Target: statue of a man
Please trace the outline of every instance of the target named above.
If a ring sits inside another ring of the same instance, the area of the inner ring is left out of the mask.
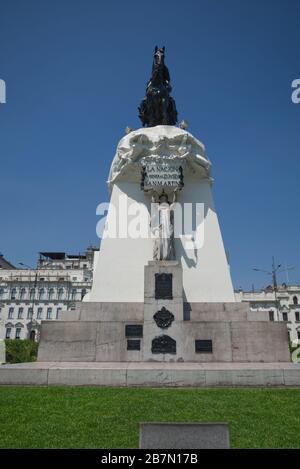
[[[152,220],[152,231],[155,237],[154,243],[153,256],[154,260],[175,260],[174,232],[174,211],[172,206],[169,202],[167,194],[163,192],[159,198],[159,203],[157,209],[157,221]],[[155,202],[155,198],[153,197],[151,202]]]
[[[175,101],[170,95],[172,88],[170,84],[170,74],[164,60],[165,54],[165,48],[158,48],[156,45],[153,59],[152,74],[150,79],[147,84],[145,97],[142,101],[139,107],[139,115],[143,126],[151,127],[159,125],[176,125],[177,119],[177,113]]]

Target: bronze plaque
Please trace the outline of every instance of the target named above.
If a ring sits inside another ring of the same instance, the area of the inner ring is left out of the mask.
[[[168,353],[171,354],[176,354],[176,341],[170,337],[166,335],[162,335],[162,336],[155,337],[152,341],[152,346],[151,350],[153,354],[161,353],[164,354]]]
[[[127,341],[127,350],[140,350],[140,342],[142,342],[138,339],[130,339],[128,340]]]
[[[168,299],[172,300],[173,299],[172,288],[172,274],[170,273],[158,273],[156,274],[155,275],[155,299]]]
[[[198,353],[212,353],[213,351],[212,344],[212,340],[195,340],[195,352]]]
[[[142,338],[143,336],[143,325],[134,324],[130,324],[125,326],[125,334],[126,338],[129,337],[138,337]]]
[[[166,329],[170,327],[174,319],[174,315],[164,307],[162,307],[162,309],[156,312],[153,317],[156,323],[159,328]]]

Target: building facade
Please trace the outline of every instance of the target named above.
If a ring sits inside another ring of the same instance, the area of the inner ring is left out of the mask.
[[[254,315],[258,311],[268,311],[270,321],[281,321],[286,322],[291,343],[300,340],[300,285],[290,285],[282,284],[277,287],[276,291],[270,286],[265,289],[258,292],[254,291],[249,292],[241,290],[235,292],[236,301],[240,301],[249,302]]]
[[[91,289],[92,282],[94,257],[97,250],[93,247],[89,247],[84,254],[71,255],[63,252],[41,252],[39,258],[36,269],[26,268],[19,269],[11,265],[9,269],[6,260],[0,268],[0,339],[24,339],[39,340],[40,326],[42,320],[56,320],[62,310],[75,309],[76,302],[80,302]]]

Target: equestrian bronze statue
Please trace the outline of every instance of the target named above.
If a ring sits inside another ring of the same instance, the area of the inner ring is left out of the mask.
[[[150,127],[158,125],[176,125],[177,121],[177,113],[175,101],[170,95],[172,89],[170,83],[170,77],[168,69],[164,62],[165,51],[165,47],[159,49],[156,45],[154,55],[151,79],[148,81],[146,89],[146,96],[142,101],[138,109],[140,118],[143,126]]]

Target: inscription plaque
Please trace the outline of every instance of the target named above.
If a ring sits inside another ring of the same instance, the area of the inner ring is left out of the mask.
[[[140,342],[142,342],[138,339],[130,339],[128,340],[127,341],[127,350],[140,350]]]
[[[131,324],[125,326],[125,336],[128,337],[138,337],[142,338],[143,336],[143,325],[139,325]]]
[[[172,323],[174,319],[174,315],[164,307],[162,307],[162,309],[156,312],[153,317],[158,327],[165,329],[171,326]]]
[[[156,273],[155,276],[155,299],[173,299],[172,288],[172,274],[170,273]]]
[[[158,186],[163,187],[171,187],[181,189],[184,185],[183,167],[173,163],[166,162],[160,163],[153,162],[147,163],[143,167],[141,173],[141,189],[145,191],[153,188]]]
[[[198,353],[211,353],[213,352],[212,345],[212,340],[195,340],[195,352]]]
[[[151,350],[153,354],[160,353],[166,354],[167,353],[172,354],[176,354],[176,341],[170,337],[166,335],[162,335],[162,336],[155,337],[152,341],[152,346]]]

